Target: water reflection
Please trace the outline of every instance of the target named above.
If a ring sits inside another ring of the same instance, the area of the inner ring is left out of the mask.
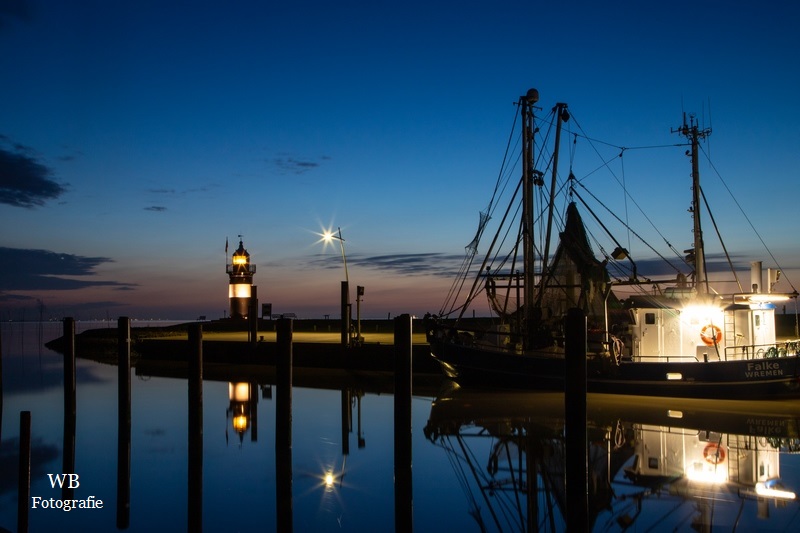
[[[797,402],[717,402],[590,395],[587,410],[587,444],[585,457],[567,457],[564,396],[560,394],[468,392],[455,388],[439,396],[433,403],[424,432],[429,441],[445,451],[468,499],[471,516],[480,529],[563,531],[580,502],[566,501],[567,485],[585,481],[566,478],[566,461],[586,461],[589,525],[592,530],[643,528],[691,529],[710,532],[713,527],[784,530],[797,520],[796,487],[785,484],[781,478],[781,458],[800,451]]]
[[[82,481],[73,497],[104,499],[104,509],[68,512],[30,511],[31,531],[138,531],[167,530],[248,531],[278,530],[279,519],[297,531],[391,531],[396,523],[393,423],[394,384],[391,376],[294,369],[290,413],[277,404],[281,390],[274,366],[206,365],[202,372],[202,427],[189,431],[188,371],[185,365],[136,362],[129,394],[119,411],[114,398],[129,374],[78,356],[75,448],[67,457]],[[480,393],[441,387],[441,380],[415,377],[412,405],[413,513],[407,513],[415,531],[563,530],[576,502],[568,497],[567,464],[587,463],[587,509],[593,531],[647,530],[738,529],[796,530],[800,516],[799,502],[785,498],[800,489],[799,403],[695,402],[637,398],[590,398],[587,420],[588,443],[584,459],[568,457],[562,394]],[[0,464],[0,528],[15,529],[20,410],[32,410],[32,496],[61,497],[49,484],[47,473],[61,473],[73,431],[64,420],[64,356],[36,348],[37,330],[29,326],[25,346],[19,331],[2,324],[4,356]],[[279,418],[291,413],[289,446],[278,447]],[[53,335],[61,335],[61,324],[54,324]]]

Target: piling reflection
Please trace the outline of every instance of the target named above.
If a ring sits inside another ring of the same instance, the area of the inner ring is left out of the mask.
[[[665,527],[710,531],[713,527],[744,528],[784,527],[766,522],[781,512],[797,515],[796,488],[783,485],[780,474],[781,459],[800,450],[797,403],[706,402],[589,395],[587,410],[588,517],[590,530]],[[519,530],[562,531],[569,527],[567,486],[584,480],[568,479],[565,468],[567,437],[564,420],[564,395],[552,393],[490,393],[468,392],[455,388],[434,400],[425,430],[426,439],[445,450],[470,504],[470,514],[482,530]]]
[[[131,353],[130,319],[122,316],[118,321],[118,442],[117,465],[117,500],[116,521],[117,529],[123,530],[128,528],[130,522],[131,468],[131,379],[130,371]]]
[[[64,403],[63,452],[62,469],[63,473],[75,474],[76,432],[77,402],[76,398],[75,333],[75,323],[73,318],[66,318],[63,322],[64,337],[67,341],[64,356]],[[72,499],[74,490],[70,485],[62,486],[62,499]]]
[[[188,496],[187,515],[188,530],[195,532],[202,531],[203,519],[203,403],[203,352],[202,345],[203,333],[201,324],[192,324],[189,330],[189,343],[191,347],[191,355],[188,362],[188,409],[188,463],[187,492]]]

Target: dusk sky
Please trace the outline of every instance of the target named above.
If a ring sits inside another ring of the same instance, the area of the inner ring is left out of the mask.
[[[367,287],[361,314],[367,318],[438,311],[494,187],[520,95],[537,87],[544,110],[566,101],[577,124],[601,146],[626,147],[623,178],[679,250],[691,247],[689,163],[675,129],[685,110],[714,128],[704,148],[714,164],[701,166],[707,196],[725,202],[716,214],[729,250],[784,269],[781,290],[791,290],[800,281],[800,260],[795,225],[800,176],[800,4],[783,0],[644,2],[640,1],[351,1],[233,2],[0,0],[0,317],[4,319],[37,316],[40,301],[47,317],[192,319],[202,314],[216,319],[228,310],[225,241],[233,253],[240,234],[256,268],[259,301],[303,318],[338,317],[339,282],[344,278],[340,248],[320,244],[319,232],[342,227],[351,284]],[[598,165],[586,162],[594,147],[576,146],[575,173],[586,176]],[[754,237],[727,194],[728,187],[760,234]]]

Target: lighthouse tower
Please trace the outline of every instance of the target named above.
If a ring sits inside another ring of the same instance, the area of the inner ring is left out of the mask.
[[[230,317],[243,319],[248,317],[250,310],[250,305],[254,287],[252,283],[254,274],[256,270],[256,265],[250,263],[250,255],[244,247],[240,235],[240,239],[238,249],[234,251],[231,257],[231,263],[226,265],[226,270],[229,277],[229,287]]]

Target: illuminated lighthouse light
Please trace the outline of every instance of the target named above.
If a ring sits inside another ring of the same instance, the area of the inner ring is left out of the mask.
[[[251,286],[244,284],[229,285],[229,298],[250,298],[252,293],[251,292]]]

